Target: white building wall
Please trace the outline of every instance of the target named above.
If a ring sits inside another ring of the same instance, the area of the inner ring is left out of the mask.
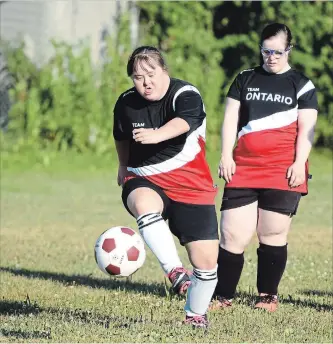
[[[12,43],[24,40],[26,44],[26,51],[29,57],[34,58],[41,54],[37,51],[37,47],[44,46],[47,44],[47,39],[45,33],[46,18],[45,15],[45,6],[40,6],[39,2],[12,1],[14,2],[5,2],[0,4],[0,38]]]
[[[98,62],[101,47],[102,47],[101,37],[103,29],[107,29],[108,33],[115,29],[115,20],[120,15],[119,10],[125,10],[129,1],[119,0],[47,0],[45,1],[11,1],[0,3],[0,38],[13,42],[24,39],[26,46],[26,52],[36,63],[40,64],[46,61],[52,56],[53,50],[50,40],[52,38],[70,43],[74,43],[86,38],[90,45],[92,59],[94,63]]]

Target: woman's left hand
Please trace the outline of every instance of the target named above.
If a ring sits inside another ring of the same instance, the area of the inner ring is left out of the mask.
[[[147,129],[143,128],[137,128],[139,129],[134,129],[132,133],[133,133],[133,139],[137,142],[141,143],[142,144],[156,144],[160,142],[159,131],[151,128]]]
[[[295,162],[288,168],[287,173],[287,179],[289,179],[289,186],[293,188],[298,186],[304,183],[305,181],[305,164],[303,163]]]

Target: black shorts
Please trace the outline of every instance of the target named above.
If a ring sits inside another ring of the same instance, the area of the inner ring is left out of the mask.
[[[203,205],[182,203],[171,200],[160,187],[143,178],[134,178],[127,181],[123,187],[122,196],[123,203],[129,213],[133,216],[127,205],[127,199],[130,193],[134,190],[141,187],[147,187],[157,192],[163,200],[164,206],[162,214],[163,218],[168,221],[171,232],[178,238],[181,245],[184,245],[190,242],[201,240],[218,240],[218,225],[215,205]]]
[[[263,189],[241,188],[225,188],[222,200],[221,211],[241,207],[252,203],[258,201],[258,208],[292,216],[296,214],[299,202],[302,196],[300,192],[274,189]]]

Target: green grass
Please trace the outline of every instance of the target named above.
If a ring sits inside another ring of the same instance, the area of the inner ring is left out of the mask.
[[[332,342],[331,326],[333,305],[332,274],[332,159],[327,153],[317,154],[311,156],[313,179],[310,183],[310,194],[302,200],[290,234],[288,265],[280,286],[281,305],[278,312],[271,314],[253,310],[255,299],[256,261],[256,239],[247,249],[245,266],[239,286],[239,293],[232,309],[210,313],[211,326],[208,332],[182,327],[184,299],[169,294],[164,277],[157,262],[149,251],[144,265],[131,279],[119,279],[111,278],[99,271],[95,263],[93,252],[95,240],[107,228],[120,224],[136,228],[135,222],[122,207],[115,171],[111,166],[111,160],[93,156],[55,155],[48,159],[47,155],[1,155],[1,231],[0,254],[1,293],[0,306],[0,342],[250,342]],[[213,173],[217,167],[217,157],[209,156]],[[179,247],[184,263],[188,265],[185,250]]]

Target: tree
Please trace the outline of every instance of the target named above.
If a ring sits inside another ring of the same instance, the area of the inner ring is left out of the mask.
[[[213,31],[213,10],[216,3],[212,2],[155,2],[138,2],[141,12],[141,37],[143,37],[142,44],[149,44],[157,46],[165,53],[172,76],[189,81],[197,87],[202,95],[207,112],[207,134],[209,138],[207,142],[210,148],[216,149],[219,145],[219,129],[222,119],[222,115],[220,99],[222,86],[225,80],[224,72],[219,66],[222,56],[221,45],[219,41],[215,39]]]

